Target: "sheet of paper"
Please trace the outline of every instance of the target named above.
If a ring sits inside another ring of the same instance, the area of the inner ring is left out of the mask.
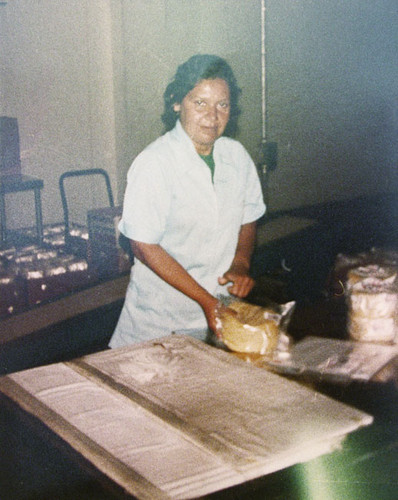
[[[311,374],[325,379],[347,381],[351,380],[368,381],[388,363],[398,356],[398,345],[387,345],[309,336],[300,341],[293,347],[290,358],[285,360],[267,362],[267,364],[282,373],[297,374]]]
[[[37,416],[102,471],[138,498],[195,498],[327,453],[339,446],[346,434],[372,422],[371,416],[326,397],[294,382],[244,362],[227,353],[189,337],[174,335],[159,340],[120,349],[105,351],[70,362],[35,368],[0,378],[0,389],[24,408]]]

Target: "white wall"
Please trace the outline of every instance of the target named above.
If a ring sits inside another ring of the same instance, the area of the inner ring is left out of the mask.
[[[79,168],[104,167],[110,173],[115,195],[122,201],[126,172],[134,156],[147,144],[161,133],[162,94],[177,65],[196,52],[218,53],[231,63],[243,90],[239,137],[257,161],[261,134],[260,0],[68,0],[10,0],[0,10],[1,43],[0,114],[17,117],[19,121],[23,172],[44,178],[43,207],[45,223],[63,219],[57,179],[63,171]],[[271,210],[300,206],[365,194],[397,190],[397,12],[395,0],[266,0],[267,11],[268,139],[279,144],[279,166],[269,177],[268,202]],[[32,208],[24,198],[8,200],[13,223],[23,225],[32,217]],[[86,187],[76,192],[75,200],[79,208],[100,195]]]
[[[67,2],[47,0],[14,0],[0,9],[4,29],[2,79],[1,114],[17,117],[19,121],[22,168],[24,173],[37,176],[45,180],[42,197],[44,222],[52,222],[63,220],[58,184],[59,176],[66,170],[100,167],[107,168],[116,187],[114,108],[110,9],[108,1],[72,0]],[[26,194],[6,197],[10,224],[25,225],[33,216],[32,203]],[[70,198],[71,206],[77,208],[76,215],[80,212],[79,207],[102,195],[87,187]]]

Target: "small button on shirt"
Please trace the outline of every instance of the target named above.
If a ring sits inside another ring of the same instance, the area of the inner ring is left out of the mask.
[[[241,225],[255,221],[264,214],[265,208],[256,168],[248,153],[240,143],[230,138],[222,137],[215,142],[213,152],[215,164],[214,181],[212,182],[210,169],[196,151],[192,142],[178,120],[175,128],[152,143],[135,159],[128,173],[122,218],[119,225],[120,231],[130,239],[151,244],[158,244],[186,269],[197,282],[213,295],[227,295],[226,286],[220,286],[217,281],[229,268],[234,257]],[[111,348],[168,335],[173,332],[206,331],[207,325],[203,311],[197,303],[166,283],[136,258],[121,315],[110,343]]]

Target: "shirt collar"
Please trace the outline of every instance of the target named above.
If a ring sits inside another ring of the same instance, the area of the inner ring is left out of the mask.
[[[188,148],[193,151],[197,154],[196,150],[192,141],[184,129],[179,119],[178,119],[175,126],[171,131],[171,134],[174,139],[182,143]]]
[[[178,119],[174,128],[170,131],[171,137],[181,143],[186,147],[188,151],[194,154],[197,158],[201,160],[199,154],[198,154],[192,141],[184,129],[179,119]],[[220,139],[219,137],[215,142],[213,148],[213,154],[215,161],[218,156],[218,149],[217,144]]]
[[[196,150],[192,141],[184,129],[180,121],[181,120],[177,120],[175,127],[169,132],[172,140],[176,142],[177,150],[178,154],[188,155],[189,161],[182,161],[178,162],[178,167],[182,173],[192,169],[192,160],[201,168],[203,161],[200,157]]]

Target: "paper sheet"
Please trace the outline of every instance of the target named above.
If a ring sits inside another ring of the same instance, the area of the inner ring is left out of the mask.
[[[388,363],[398,356],[398,345],[387,345],[309,336],[300,341],[293,347],[290,358],[285,360],[267,362],[267,364],[279,372],[289,374],[309,374],[325,380],[338,381],[348,381],[352,380],[369,381]]]

